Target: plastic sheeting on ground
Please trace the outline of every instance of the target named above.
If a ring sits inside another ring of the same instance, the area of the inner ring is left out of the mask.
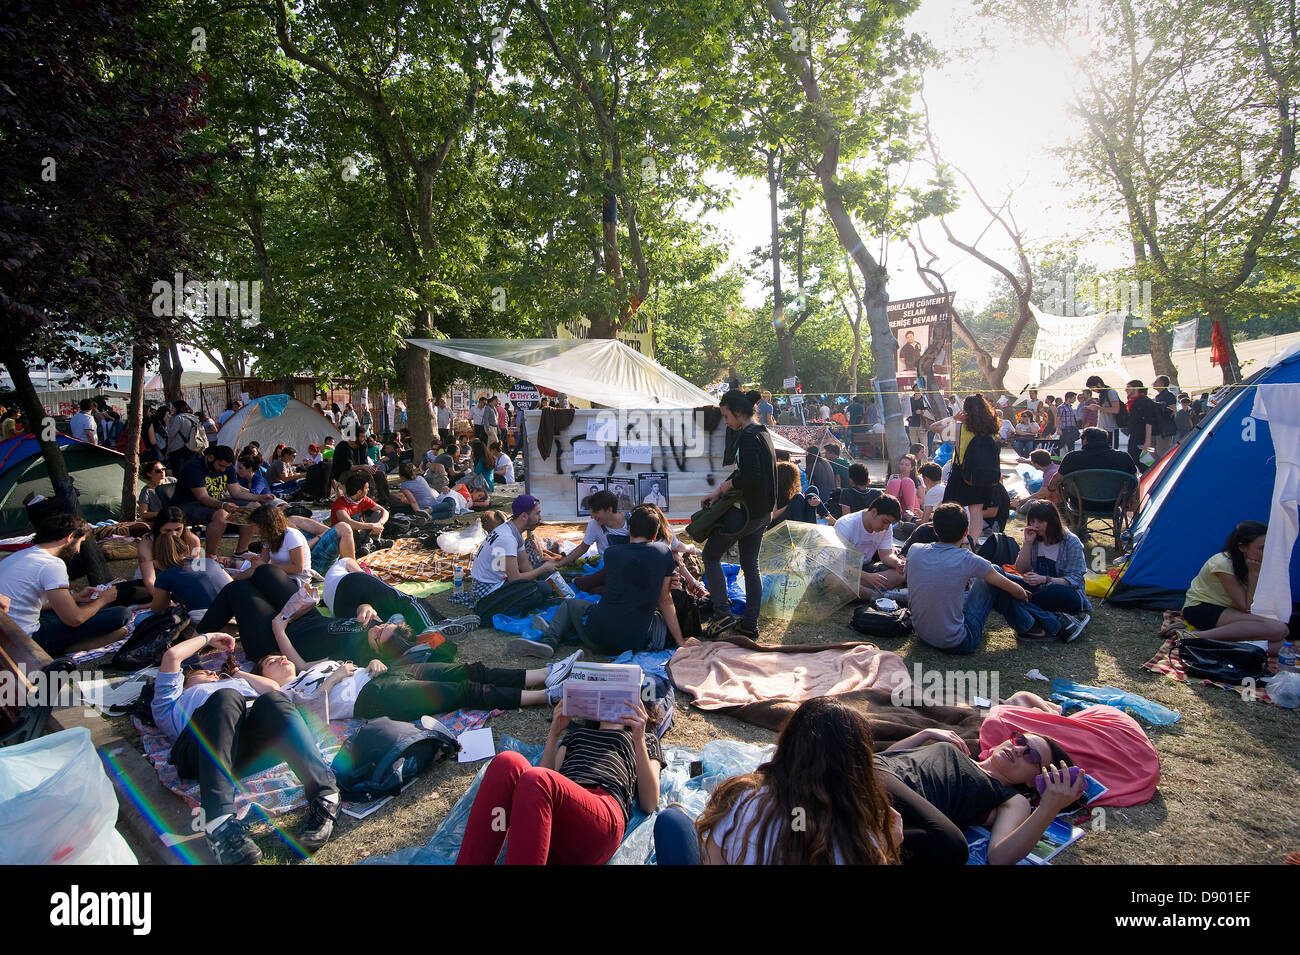
[[[654,863],[653,822],[658,810],[678,802],[693,816],[702,811],[711,793],[723,779],[752,771],[771,756],[775,746],[760,747],[736,741],[716,740],[706,743],[702,751],[673,746],[663,747],[667,762],[661,773],[659,806],[655,813],[645,814],[635,807],[621,846],[610,860],[610,864],[641,865]],[[360,864],[415,865],[454,865],[473,803],[487,767],[485,762],[466,792],[455,804],[426,844],[363,860]],[[539,760],[544,747],[526,743],[504,734],[499,740],[498,753],[509,750],[521,753],[535,766]],[[690,765],[696,761],[701,761],[703,771],[699,777],[690,778]]]

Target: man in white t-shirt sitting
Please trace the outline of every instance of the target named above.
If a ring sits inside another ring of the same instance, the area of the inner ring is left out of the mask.
[[[582,543],[560,561],[559,566],[565,566],[577,563],[593,545],[601,556],[609,545],[615,543],[624,543],[628,542],[627,515],[617,509],[618,500],[615,494],[607,490],[600,490],[592,494],[581,503],[590,512]]]
[[[905,579],[905,564],[894,552],[894,541],[892,527],[901,519],[901,505],[896,497],[883,493],[864,509],[840,519],[834,526],[836,533],[846,545],[859,551],[864,557],[861,576],[860,593],[865,596],[872,591],[884,591],[901,585]]]
[[[534,496],[521,494],[512,501],[512,518],[492,531],[479,547],[471,568],[471,578],[464,592],[452,597],[453,602],[472,607],[482,620],[490,622],[493,614],[505,611],[517,616],[542,608],[560,598],[542,581],[556,570],[557,565],[550,560],[534,565],[526,550],[525,535],[541,524],[541,504]]]
[[[194,669],[182,674],[181,662],[207,648],[231,653],[235,639],[223,634],[199,635],[175,645],[164,652],[151,709],[156,725],[172,742],[170,761],[181,778],[199,780],[203,826],[208,844],[220,864],[256,864],[262,854],[235,813],[236,782],[241,776],[286,761],[304,787],[310,808],[294,843],[309,852],[321,848],[332,834],[339,799],[335,778],[297,708],[271,679],[237,670],[224,678],[214,670]]]
[[[78,554],[89,529],[84,520],[71,515],[59,515],[43,521],[37,529],[33,546],[0,561],[0,596],[8,598],[10,618],[52,656],[59,656],[66,652],[97,648],[120,639],[130,618],[128,607],[114,606],[118,589],[110,585],[101,590],[89,586],[74,595],[70,589],[67,562]]]

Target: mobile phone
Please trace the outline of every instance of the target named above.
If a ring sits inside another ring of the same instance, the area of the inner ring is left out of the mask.
[[[1034,783],[1040,796],[1044,793],[1048,782],[1047,778],[1045,774],[1040,774],[1035,777]],[[1078,766],[1071,766],[1068,768],[1069,774],[1069,786],[1075,786],[1082,772]]]

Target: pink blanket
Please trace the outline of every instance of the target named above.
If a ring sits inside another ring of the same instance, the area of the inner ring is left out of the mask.
[[[1154,795],[1160,776],[1159,758],[1151,741],[1133,718],[1111,706],[1093,705],[1071,716],[1061,716],[1026,707],[999,705],[991,709],[980,730],[981,760],[993,749],[1019,731],[1052,737],[1066,750],[1079,767],[1111,790],[1095,801],[1097,805],[1128,806],[1146,803]]]
[[[669,670],[674,685],[693,696],[694,705],[705,710],[728,709],[767,700],[797,701],[873,688],[891,691],[896,687],[907,687],[911,681],[905,664],[899,655],[864,644],[841,645],[814,652],[788,653],[753,650],[728,642],[707,643],[691,639],[673,655]]]

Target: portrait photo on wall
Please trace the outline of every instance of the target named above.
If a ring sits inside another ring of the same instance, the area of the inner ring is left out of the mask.
[[[582,516],[589,516],[590,511],[586,500],[593,494],[606,488],[606,478],[602,476],[577,476],[576,481],[576,509],[578,514]]]
[[[636,496],[637,489],[635,477],[609,477],[606,482],[606,489],[615,495],[618,502],[617,507],[618,511],[626,513],[632,510],[637,505]]]
[[[657,506],[665,512],[669,509],[669,487],[668,474],[664,472],[640,472],[638,476],[638,484],[637,497],[640,504],[652,504]]]

